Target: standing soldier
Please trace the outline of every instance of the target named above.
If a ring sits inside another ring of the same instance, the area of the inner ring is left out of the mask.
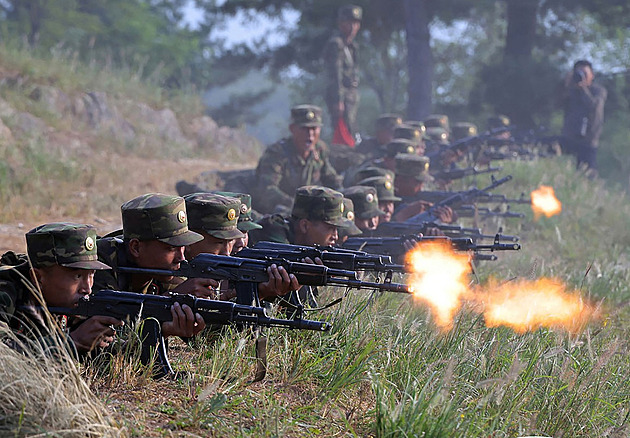
[[[355,5],[343,5],[338,12],[338,30],[330,39],[325,47],[324,56],[327,72],[327,80],[326,101],[334,128],[338,123],[341,117],[351,134],[356,133],[356,116],[359,99],[358,88],[359,80],[357,54],[358,50],[354,40],[360,28],[362,17],[362,8]]]

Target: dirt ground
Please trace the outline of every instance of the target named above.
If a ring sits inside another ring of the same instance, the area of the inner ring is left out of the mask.
[[[24,234],[31,229],[43,223],[61,221],[93,224],[101,236],[121,227],[120,206],[124,201],[145,193],[153,192],[176,194],[175,183],[180,180],[192,181],[202,172],[210,170],[227,170],[253,167],[255,163],[226,164],[209,159],[192,159],[170,160],[150,158],[111,156],[107,158],[115,163],[116,173],[96,172],[95,179],[83,188],[80,184],[65,190],[53,199],[49,208],[40,211],[32,217],[24,220],[0,224],[0,254],[8,250],[25,252]],[[67,214],[66,211],[76,211],[76,214]],[[98,203],[98,207],[93,206]]]

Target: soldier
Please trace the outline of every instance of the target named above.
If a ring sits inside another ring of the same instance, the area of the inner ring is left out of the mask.
[[[375,187],[363,186],[353,186],[343,190],[344,196],[352,200],[355,208],[355,224],[362,232],[374,230],[378,227],[379,221],[385,214],[379,207],[379,201]]]
[[[9,252],[5,253],[0,260],[3,268],[0,278],[0,321],[4,320],[16,333],[32,338],[38,338],[45,343],[54,330],[50,319],[41,308],[42,304],[50,307],[75,308],[81,298],[91,293],[95,270],[111,269],[97,260],[96,233],[93,227],[89,225],[66,223],[52,223],[39,226],[26,234],[27,250],[28,255]],[[105,348],[112,342],[115,333],[112,326],[120,326],[122,322],[113,317],[95,316],[82,320],[64,315],[54,319],[66,334],[69,349],[82,355],[91,351],[96,347]]]
[[[358,50],[354,39],[360,28],[362,17],[362,8],[354,5],[344,5],[338,9],[338,30],[328,41],[324,50],[324,60],[327,72],[326,77],[327,84],[326,93],[326,101],[333,126],[337,125],[339,118],[343,119],[351,134],[356,132],[355,122],[359,99],[358,87],[359,83],[358,63],[357,58]]]
[[[343,215],[348,221],[348,227],[342,227],[338,228],[338,236],[339,234],[338,244],[342,244],[350,237],[361,235],[362,231],[356,226],[354,222],[355,218],[355,211],[353,202],[351,199],[344,197],[343,202],[344,208]]]
[[[292,121],[289,127],[291,137],[283,139],[267,148],[259,161],[256,171],[259,192],[254,197],[254,204],[257,210],[264,213],[272,213],[277,205],[289,207],[296,189],[306,185],[321,185],[333,188],[338,188],[342,180],[328,160],[326,145],[320,139],[322,121],[320,108],[313,105],[299,105],[291,109],[291,115]]]
[[[201,253],[230,256],[236,239],[241,239],[245,236],[237,227],[242,204],[239,199],[208,193],[197,193],[184,196],[190,229],[203,236],[203,240],[189,245],[185,250],[186,259],[191,259]],[[269,280],[258,285],[258,290],[260,299],[284,295],[293,290],[297,290],[300,286],[294,274],[288,274],[284,268],[273,264],[267,268]],[[218,298],[230,298],[235,295],[226,290],[218,294]]]
[[[402,201],[402,198],[395,196],[394,191],[394,186],[393,181],[384,176],[376,176],[358,182],[357,185],[374,187],[376,189],[378,198],[378,206],[385,214],[380,218],[380,222],[387,222],[391,221],[395,208],[395,204]]]
[[[385,145],[395,138],[394,135],[395,128],[402,123],[402,117],[396,114],[381,114],[376,121],[376,128],[375,137],[366,138],[359,143],[356,147],[356,151],[365,155],[369,158],[378,158],[385,154]]]
[[[217,194],[225,196],[237,198],[241,201],[240,212],[238,217],[237,228],[244,234],[242,238],[235,239],[232,251],[233,256],[243,248],[248,246],[249,238],[249,231],[256,229],[261,229],[262,227],[254,221],[253,216],[259,214],[251,208],[252,200],[251,195],[243,193],[229,192],[214,192]]]
[[[343,195],[335,190],[319,186],[303,186],[296,191],[290,218],[286,219],[279,215],[266,216],[258,222],[262,226],[262,230],[251,230],[251,237],[255,242],[263,240],[302,245],[336,245],[338,238],[338,227],[348,227],[349,223],[343,215]]]
[[[477,126],[471,123],[467,122],[456,122],[453,126],[451,131],[453,136],[453,140],[458,140],[469,137],[473,137],[478,135],[478,131]]]
[[[413,142],[416,146],[416,153],[419,155],[424,155],[426,148],[424,140],[425,133],[418,127],[406,124],[401,124],[395,128],[394,133],[394,139],[405,139]]]
[[[402,197],[402,202],[396,208],[393,218],[394,221],[403,221],[415,215],[423,212],[433,205],[431,203],[417,199],[417,195],[421,192],[425,183],[435,180],[429,173],[429,158],[411,154],[399,154],[396,158],[396,174],[394,183],[396,195]],[[447,223],[452,223],[454,219],[454,215],[452,211],[449,207],[440,207],[436,213],[441,221]]]

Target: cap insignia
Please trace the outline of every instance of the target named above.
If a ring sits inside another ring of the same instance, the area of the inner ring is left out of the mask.
[[[428,171],[429,169],[429,164],[430,163],[426,162],[424,164],[424,171]]]
[[[411,146],[408,146],[407,149],[407,153],[411,154],[415,153],[415,149]]]
[[[246,204],[242,204],[240,208],[241,215],[242,214],[246,214],[248,212],[248,208]]]
[[[185,223],[186,219],[186,213],[184,210],[180,210],[177,214],[177,218],[180,223]]]
[[[392,188],[392,183],[388,180],[387,179],[384,183],[384,185],[387,190],[391,190]]]
[[[85,247],[88,251],[92,251],[95,247],[95,243],[93,238],[89,236],[88,236],[85,241]]]
[[[340,212],[343,213],[344,213],[345,207],[343,203],[341,203],[340,206]]]
[[[372,193],[368,193],[366,196],[366,200],[368,203],[372,203],[374,200],[374,195]]]
[[[305,116],[307,120],[312,120],[316,117],[315,116],[314,112],[310,111],[308,111]]]
[[[348,211],[347,215],[346,216],[347,219],[353,221],[354,221],[355,216],[353,211]]]
[[[395,120],[395,124],[398,125],[402,124],[403,122],[401,118],[396,118]]]
[[[228,210],[227,215],[228,220],[232,221],[233,220],[236,218],[236,213],[235,209],[232,208]]]

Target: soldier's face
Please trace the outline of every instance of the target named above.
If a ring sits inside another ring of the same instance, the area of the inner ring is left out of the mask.
[[[355,38],[359,30],[360,30],[361,22],[357,20],[344,20],[339,22],[339,28],[342,35],[347,39],[351,41]]]
[[[379,201],[379,209],[385,213],[385,215],[380,217],[379,221],[384,222],[390,222],[394,211],[394,202],[392,201]]]
[[[186,247],[185,255],[188,260],[202,253],[214,254],[215,255],[230,255],[234,245],[235,239],[222,239],[212,236],[206,232],[198,230],[194,230],[205,238],[201,241],[193,244]]]
[[[292,134],[293,141],[299,153],[304,153],[309,151],[313,149],[315,145],[319,140],[320,135],[321,131],[321,127],[311,127],[303,126],[295,124],[290,124],[290,130]]]
[[[35,275],[40,285],[45,302],[50,307],[67,307],[71,308],[75,307],[81,298],[91,293],[94,279],[95,270],[70,268],[57,265],[43,268],[34,268]]]
[[[242,249],[248,246],[248,239],[249,237],[247,232],[244,232],[244,237],[239,239],[235,239],[233,248],[232,249],[232,255],[233,255],[237,253]]]
[[[355,217],[355,224],[359,229],[363,231],[368,230],[375,230],[377,227],[379,223],[379,216],[375,216],[365,219],[360,219],[362,218]]]
[[[329,224],[322,221],[314,221],[306,220],[306,226],[305,231],[306,241],[302,244],[311,245],[320,245],[324,246],[329,245],[335,245],[338,239],[337,226]]]
[[[412,196],[416,194],[421,191],[423,187],[423,183],[412,177],[402,175],[397,175],[394,183],[395,187],[395,191],[398,196]]]
[[[134,260],[138,267],[145,268],[177,270],[180,266],[180,262],[185,261],[184,251],[185,247],[181,246],[173,246],[157,240],[141,241],[137,239],[131,239],[129,246],[130,252]]]

